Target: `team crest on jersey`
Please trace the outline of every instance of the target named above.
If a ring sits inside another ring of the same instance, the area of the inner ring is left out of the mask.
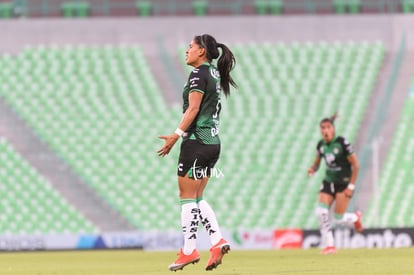
[[[326,163],[328,166],[332,166],[335,160],[335,155],[333,154],[330,153],[326,154],[324,158],[325,158]]]
[[[321,147],[320,149],[320,153],[323,154],[324,152],[324,147]]]
[[[333,151],[333,152],[336,156],[339,152],[338,148],[334,148]]]
[[[216,79],[220,78],[220,74],[219,71],[214,68],[211,68],[210,71],[211,76]]]

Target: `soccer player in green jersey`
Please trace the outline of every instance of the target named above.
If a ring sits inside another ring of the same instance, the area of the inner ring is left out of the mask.
[[[181,220],[184,239],[184,247],[180,250],[178,259],[168,267],[172,271],[183,269],[187,264],[199,262],[200,256],[196,248],[197,233],[198,225],[200,220],[209,235],[211,240],[210,258],[205,270],[211,270],[221,264],[223,256],[230,250],[230,245],[222,236],[215,214],[211,207],[203,198],[203,192],[208,182],[212,169],[219,158],[220,150],[219,127],[219,118],[221,107],[221,94],[228,96],[230,92],[230,85],[238,87],[229,74],[235,65],[234,55],[226,45],[217,42],[215,38],[207,34],[194,37],[186,51],[186,63],[194,68],[190,74],[187,82],[184,87],[183,96],[183,117],[176,130],[173,134],[159,137],[164,140],[164,145],[157,151],[160,156],[166,156],[181,136],[182,140],[178,165],[178,175],[179,195],[181,203]],[[211,62],[218,58],[217,67]]]
[[[334,212],[334,223],[338,225],[344,225],[353,226],[357,232],[361,232],[363,229],[361,222],[361,214],[358,210],[356,213],[346,213],[347,208],[354,191],[359,168],[358,160],[350,142],[342,136],[336,136],[334,122],[337,116],[336,113],[329,118],[324,118],[320,123],[320,130],[323,138],[317,144],[316,156],[313,164],[308,171],[308,175],[312,176],[318,169],[322,158],[324,159],[327,167],[325,176],[322,183],[319,195],[318,204],[316,211],[320,225],[321,238],[324,245],[323,254],[332,254],[336,253],[329,215],[329,209],[335,200],[336,202]]]

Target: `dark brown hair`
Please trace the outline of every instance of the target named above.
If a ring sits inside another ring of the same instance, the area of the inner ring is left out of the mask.
[[[230,74],[236,64],[236,60],[233,54],[229,48],[225,45],[217,42],[215,38],[208,34],[194,36],[194,40],[198,45],[206,50],[206,56],[209,62],[213,60],[218,58],[217,65],[218,70],[220,74],[220,84],[226,96],[230,95],[230,85],[237,88],[237,85],[233,79]],[[221,48],[222,52],[220,56],[219,48]]]
[[[320,126],[323,123],[328,122],[332,124],[333,127],[334,125],[335,120],[338,118],[338,114],[337,110],[334,114],[329,117],[325,118],[323,118],[320,122]]]

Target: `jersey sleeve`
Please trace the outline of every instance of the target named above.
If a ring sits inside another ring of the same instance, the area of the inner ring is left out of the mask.
[[[202,68],[197,68],[192,71],[189,77],[189,91],[190,93],[196,91],[204,94],[206,90],[207,85],[208,73],[208,68],[205,68],[205,66],[202,66]]]
[[[353,154],[354,152],[352,144],[345,138],[343,137],[339,137],[339,140],[344,152],[346,156],[349,156]]]

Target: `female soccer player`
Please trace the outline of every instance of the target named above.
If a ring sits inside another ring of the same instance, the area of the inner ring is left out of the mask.
[[[322,138],[317,145],[316,156],[313,164],[308,171],[308,175],[312,176],[318,169],[320,164],[321,158],[324,158],[327,167],[326,174],[321,186],[316,212],[320,225],[320,229],[322,240],[325,246],[321,254],[332,254],[336,253],[331,225],[329,218],[329,209],[334,201],[336,201],[334,212],[334,223],[340,225],[353,225],[357,232],[361,232],[363,229],[361,222],[361,214],[358,210],[356,213],[345,213],[354,190],[359,168],[358,160],[349,141],[342,136],[336,136],[335,131],[334,122],[337,117],[336,112],[332,117],[321,119],[320,127]]]
[[[230,85],[237,87],[230,74],[235,65],[235,57],[226,45],[217,42],[215,38],[207,34],[194,37],[186,51],[186,64],[194,67],[184,88],[183,95],[183,117],[174,134],[159,137],[164,140],[164,145],[158,151],[159,156],[166,156],[181,136],[182,140],[178,165],[178,176],[179,194],[181,205],[181,220],[184,239],[184,246],[180,250],[178,259],[168,267],[172,271],[183,269],[187,264],[199,262],[200,256],[196,249],[197,229],[200,220],[210,237],[212,245],[206,270],[211,270],[221,264],[223,256],[231,249],[228,242],[222,238],[219,226],[214,212],[208,203],[203,198],[203,192],[208,182],[211,170],[219,158],[220,150],[219,127],[219,116],[221,108],[221,95],[222,91],[227,97],[230,93]],[[217,67],[211,63],[218,58]]]

